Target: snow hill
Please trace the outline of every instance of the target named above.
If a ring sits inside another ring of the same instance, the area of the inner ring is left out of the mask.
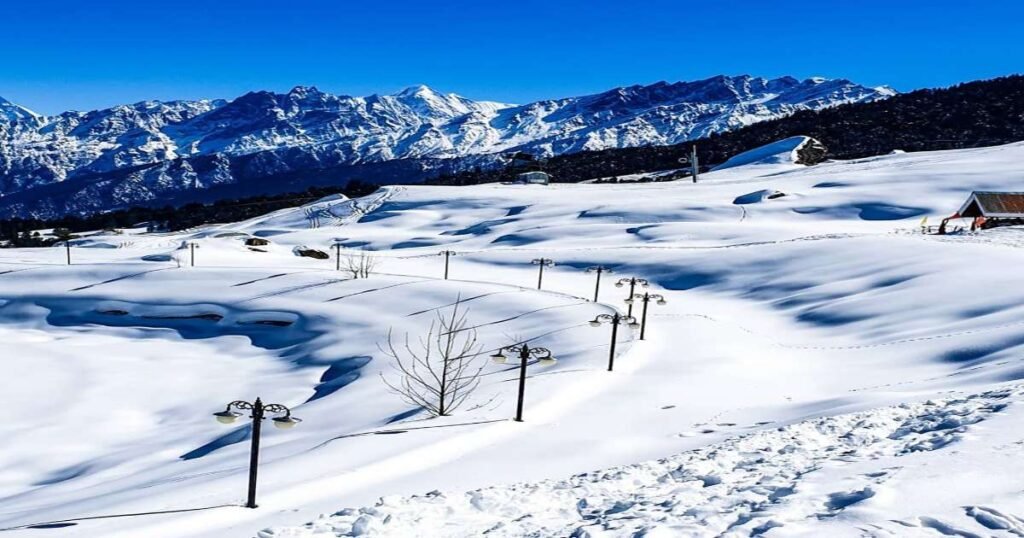
[[[360,97],[333,95],[311,87],[297,87],[286,93],[252,92],[230,101],[148,101],[88,112],[67,112],[53,117],[41,117],[0,99],[0,208],[0,214],[46,216],[104,210],[233,187],[235,194],[264,192],[284,183],[293,175],[308,176],[310,168],[361,166],[403,159],[429,159],[377,172],[387,178],[403,172],[410,178],[425,167],[493,165],[497,151],[524,150],[541,155],[680,142],[805,110],[885,98],[895,93],[887,88],[869,88],[844,80],[718,76],[707,80],[615,88],[599,94],[540,101],[523,105],[476,101],[418,85],[395,94]],[[372,175],[363,167],[360,177]]]
[[[1024,306],[1019,266],[1024,259],[1024,228],[935,236],[919,234],[922,217],[933,223],[954,211],[972,190],[1019,190],[1024,177],[1024,143],[979,149],[889,155],[814,165],[754,163],[706,173],[701,182],[387,187],[362,199],[329,199],[245,221],[168,234],[98,233],[76,240],[68,267],[63,248],[0,251],[0,352],[5,358],[0,454],[0,527],[9,536],[202,537],[457,536],[1020,536],[1024,531]],[[393,364],[377,347],[387,333],[421,335],[437,314],[449,314],[461,297],[487,354],[516,340],[552,349],[556,365],[529,364],[524,423],[513,422],[518,365],[486,362],[480,390],[454,416],[431,419],[387,391],[379,376],[394,376]],[[264,429],[258,510],[244,509],[249,428],[219,425],[209,415],[231,400],[256,398],[290,406],[303,423],[291,430]],[[594,315],[627,309],[615,279],[645,277],[668,304],[650,306],[645,341],[625,326],[619,333],[614,372],[606,371],[611,328],[587,325]],[[347,253],[370,249],[381,263],[371,278],[354,280],[334,270],[334,261],[296,257],[295,247],[327,249],[337,241]],[[598,263],[612,268],[593,303],[595,276],[583,270]],[[537,257],[554,259],[537,291]],[[450,280],[443,280],[443,249],[454,250]],[[763,190],[777,194],[738,204],[736,200]],[[253,251],[243,240],[257,237],[270,242]],[[199,245],[191,268],[186,241]]]

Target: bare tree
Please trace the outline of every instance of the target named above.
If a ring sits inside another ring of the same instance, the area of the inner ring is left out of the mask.
[[[364,278],[368,278],[376,267],[378,262],[374,255],[362,249],[358,254],[346,254],[344,270],[351,275],[353,279]]]
[[[425,337],[419,338],[414,346],[407,332],[404,339],[397,344],[390,329],[385,344],[379,346],[381,352],[392,358],[398,374],[397,382],[391,382],[381,373],[382,380],[390,389],[411,404],[423,407],[434,416],[447,416],[457,409],[479,386],[481,373],[486,362],[482,359],[475,329],[468,327],[467,314],[459,296],[449,316],[438,312]]]

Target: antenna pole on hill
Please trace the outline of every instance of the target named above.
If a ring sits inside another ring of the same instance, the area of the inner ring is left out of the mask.
[[[699,163],[697,153],[697,146],[693,144],[691,151],[692,177],[693,183],[697,183],[699,178]]]

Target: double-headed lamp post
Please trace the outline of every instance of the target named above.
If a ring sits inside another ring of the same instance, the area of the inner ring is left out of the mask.
[[[195,267],[195,249],[199,248],[199,244],[194,241],[189,241],[187,244],[189,248],[190,254],[190,267]]]
[[[586,273],[596,273],[596,280],[594,296],[594,303],[598,302],[599,293],[601,278],[602,273],[611,273],[613,272],[610,268],[598,265],[599,266],[593,266],[586,269]]]
[[[667,300],[661,295],[646,292],[642,294],[636,294],[632,297],[625,300],[626,303],[631,306],[634,304],[635,300],[639,300],[643,303],[641,319],[640,340],[644,340],[645,334],[648,304],[651,300],[655,300],[657,305],[665,305]]]
[[[544,270],[544,267],[549,267],[554,265],[554,261],[550,259],[544,258],[540,258],[536,259],[532,259],[531,263],[539,266],[539,270],[538,283],[537,289],[540,290],[541,288]]]
[[[600,314],[588,323],[594,327],[598,327],[603,323],[610,323],[612,327],[610,348],[608,366],[608,371],[613,371],[617,334],[617,329],[620,324],[628,324],[629,328],[636,329],[640,327],[635,318],[630,315],[622,315],[617,312],[614,314]]]
[[[449,250],[445,250],[438,253],[438,255],[442,255],[445,257],[444,274],[444,280],[447,280],[449,276],[449,261],[451,256],[457,255],[456,251]]]
[[[251,410],[252,425],[248,493],[246,508],[256,508],[256,492],[257,472],[262,421],[267,413],[283,414],[272,419],[275,426],[282,429],[292,428],[302,420],[291,416],[291,410],[286,406],[279,404],[263,404],[259,397],[254,402],[238,401],[229,402],[224,411],[213,413],[218,421],[225,424],[234,424],[242,414],[231,409]]]
[[[622,288],[624,285],[629,284],[629,294],[626,299],[629,299],[633,297],[635,293],[635,289],[637,285],[645,288],[649,286],[649,282],[645,279],[634,277],[623,278],[615,283],[615,287]],[[629,303],[627,314],[628,316],[632,316],[633,307],[631,303]]]
[[[546,365],[554,364],[556,360],[548,349],[540,347],[531,348],[527,342],[519,344],[515,344],[501,348],[491,357],[493,361],[499,364],[505,364],[508,359],[503,352],[518,353],[520,360],[520,370],[517,406],[515,421],[522,422],[524,402],[526,373],[528,361],[531,357],[536,359],[539,364]]]

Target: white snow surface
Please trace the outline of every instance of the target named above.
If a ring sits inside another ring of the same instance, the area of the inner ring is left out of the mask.
[[[97,233],[73,241],[73,265],[65,266],[63,248],[0,250],[0,350],[5,358],[0,454],[0,529],[9,536],[239,537],[427,536],[1024,536],[1024,361],[1024,294],[1020,274],[1024,229],[1008,228],[940,237],[916,233],[920,220],[950,215],[972,190],[1020,190],[1024,177],[1024,143],[968,150],[900,154],[783,168],[752,163],[704,174],[700,182],[387,188],[362,199],[327,199],[253,219],[175,233]],[[376,348],[388,330],[419,335],[461,296],[487,354],[516,340],[550,348],[559,362],[529,365],[524,423],[513,422],[518,365],[486,363],[481,388],[450,417],[429,418],[389,392],[379,377],[394,375],[389,359]],[[257,510],[243,508],[249,448],[247,426],[222,426],[209,416],[231,400],[256,398],[290,406],[303,423],[291,430],[264,429]],[[669,303],[649,306],[645,341],[627,327],[619,331],[615,371],[607,372],[610,329],[586,324],[597,314],[626,309],[614,279],[644,277]],[[337,242],[345,253],[371,249],[380,265],[370,278],[353,280],[329,261],[296,257],[298,245],[329,252]],[[582,270],[598,263],[612,268],[593,303],[595,276]],[[538,289],[531,259],[554,258]],[[441,280],[444,249],[454,250],[450,280]],[[762,192],[787,195],[740,204],[735,199]],[[256,252],[242,242],[254,236],[271,241]],[[199,245],[191,268],[187,242]]]

